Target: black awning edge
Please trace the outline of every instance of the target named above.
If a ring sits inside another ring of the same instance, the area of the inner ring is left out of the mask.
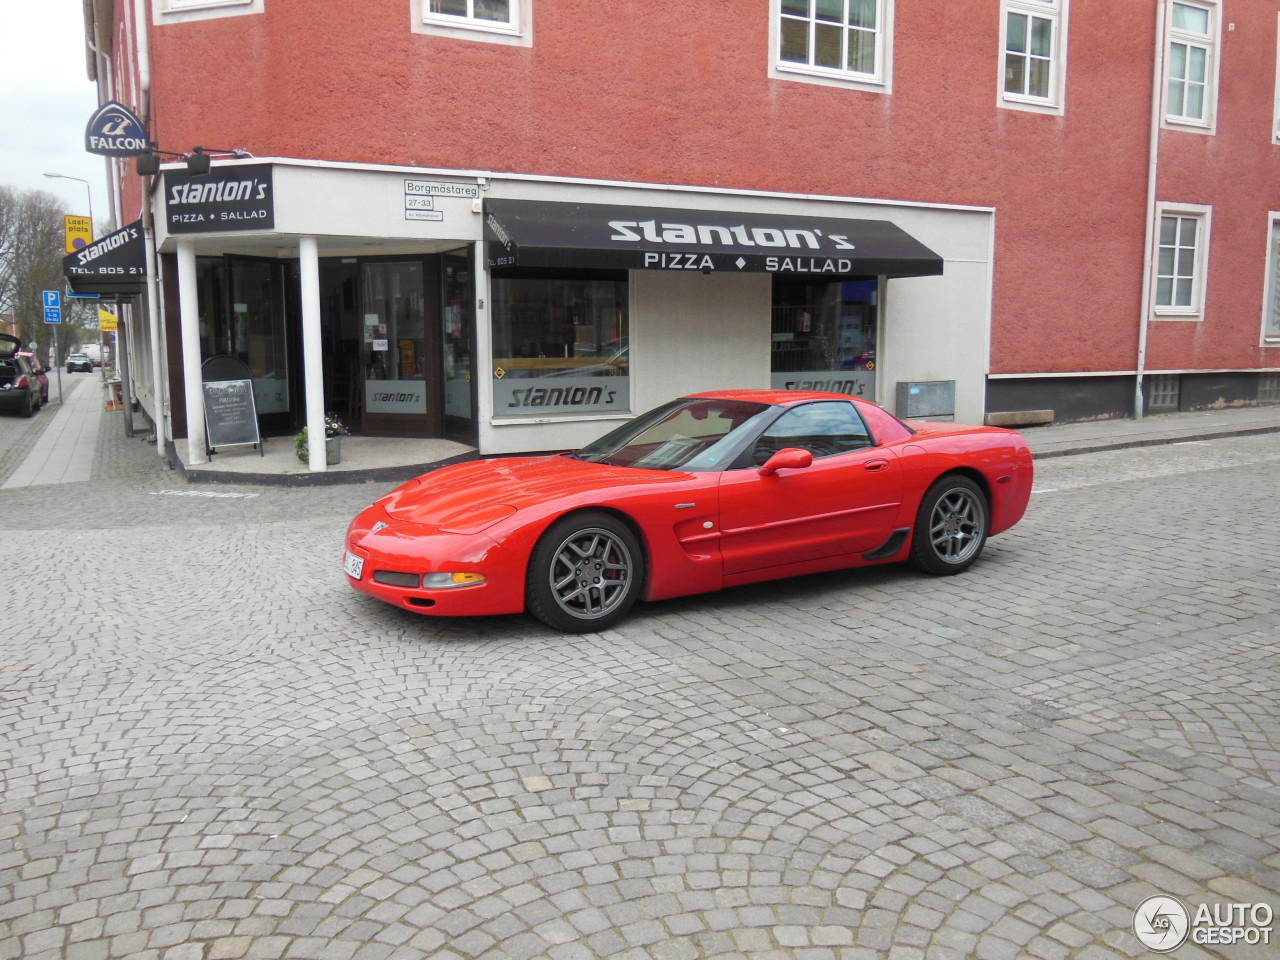
[[[114,295],[129,295],[141,293],[145,285],[145,244],[140,220],[103,237],[63,258],[63,269],[70,289],[76,293],[94,293]]]
[[[739,273],[760,272],[832,277],[863,276],[909,277],[942,275],[944,259],[890,221],[612,205],[498,199],[485,202],[484,237],[488,245],[488,268],[532,267],[598,269],[649,269]]]

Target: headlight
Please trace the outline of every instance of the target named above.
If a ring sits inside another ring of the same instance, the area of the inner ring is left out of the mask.
[[[471,572],[436,572],[425,574],[422,579],[422,587],[429,589],[451,588],[483,583],[485,579],[482,574]]]

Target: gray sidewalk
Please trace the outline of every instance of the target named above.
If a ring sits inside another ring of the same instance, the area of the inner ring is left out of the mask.
[[[95,376],[63,384],[63,402],[43,415],[51,416],[52,420],[37,439],[32,449],[13,473],[0,487],[9,488],[88,481],[91,477],[105,400],[105,393],[101,380]]]
[[[294,455],[290,438],[271,438],[266,445],[266,457],[247,447],[218,452],[209,464],[192,467],[181,462],[186,440],[176,443],[179,458],[175,466],[192,482],[263,484],[351,483],[372,480],[408,479],[446,460],[466,456],[470,448],[445,441],[392,438],[344,437],[342,463],[321,473],[310,474]],[[1151,416],[1142,420],[1120,419],[1032,427],[1021,430],[1037,459],[1142,446],[1213,439],[1217,437],[1280,431],[1280,404]],[[2,487],[7,488],[90,480],[99,429],[119,429],[117,421],[103,418],[104,391],[98,378],[76,381],[67,399],[53,412],[53,419],[30,452]]]
[[[1124,419],[1071,423],[1025,428],[1022,432],[1037,459],[1144,446],[1212,439],[1216,437],[1275,432],[1280,431],[1280,405],[1267,405],[1185,413],[1153,415],[1140,420]]]

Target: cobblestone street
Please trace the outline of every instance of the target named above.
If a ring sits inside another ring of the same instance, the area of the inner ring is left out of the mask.
[[[185,484],[142,438],[121,439],[118,422],[102,424],[92,482],[0,490],[0,525],[7,555],[0,678],[0,958],[231,960],[238,958],[733,958],[1101,958],[1149,956],[1131,927],[1143,899],[1165,893],[1190,905],[1264,902],[1280,910],[1280,433],[1041,459],[1030,513],[963,576],[935,580],[899,566],[816,576],[644,606],[607,634],[562,637],[524,616],[458,621],[420,618],[349,590],[341,573],[342,534],[350,517],[386,489],[375,484],[302,488]],[[0,482],[13,469],[32,421],[0,417]],[[1271,946],[1183,944],[1175,957],[1276,957],[1274,923]]]

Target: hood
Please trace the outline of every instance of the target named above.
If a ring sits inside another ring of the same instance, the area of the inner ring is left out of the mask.
[[[16,337],[6,334],[0,334],[0,357],[6,358],[14,356],[22,347],[21,341]]]
[[[609,466],[581,461],[564,455],[534,458],[483,460],[449,466],[417,478],[390,493],[379,503],[392,519],[432,526],[451,533],[476,533],[522,509],[592,492],[603,499],[619,487],[685,481],[690,474]]]

